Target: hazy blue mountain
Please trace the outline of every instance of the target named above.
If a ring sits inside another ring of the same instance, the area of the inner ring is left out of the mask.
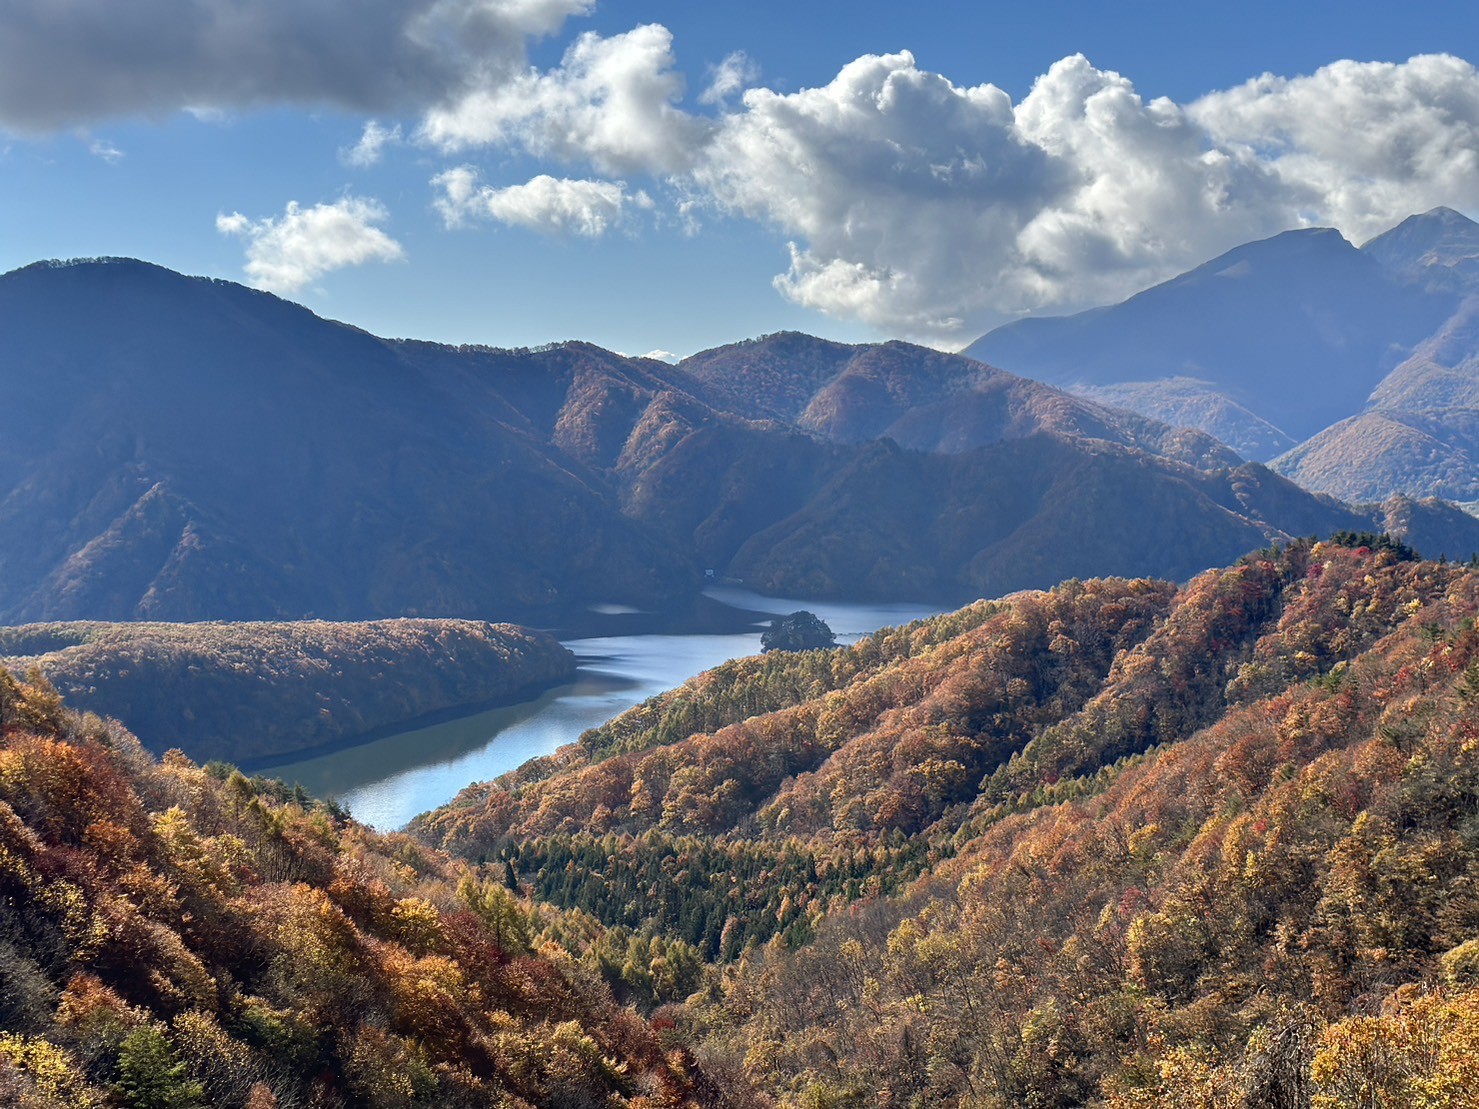
[[[1262,467],[1249,467],[1209,437],[1091,403],[964,359],[898,343],[853,347],[786,335],[707,353],[678,368],[573,342],[528,351],[382,340],[266,294],[126,260],[27,267],[0,278],[0,623],[64,620],[361,619],[407,615],[562,621],[603,600],[651,608],[691,596],[708,568],[771,591],[801,596],[958,598],[1101,573],[1179,577],[1282,537],[1373,527],[1379,513],[1316,497]],[[1454,558],[1479,548],[1479,520],[1470,535],[1460,521],[1445,534]],[[1433,513],[1420,505],[1408,516],[1414,539]]]
[[[558,403],[576,380],[600,378],[601,358],[578,347],[521,358],[392,343],[319,318],[291,303],[226,282],[192,279],[139,262],[112,261],[22,269],[0,278],[0,536],[0,618],[11,622],[76,618],[167,619],[444,615],[519,616],[610,599],[652,604],[685,590],[698,574],[688,558],[621,515],[617,500],[555,446]]]
[[[1104,405],[1153,417],[1160,420],[1209,433],[1243,457],[1251,459],[1269,459],[1295,447],[1295,441],[1268,422],[1206,383],[1189,378],[1174,377],[1154,382],[1134,382],[1097,386],[1075,386],[1074,394]]]
[[[1479,225],[1451,208],[1439,207],[1420,215],[1411,216],[1395,227],[1369,241],[1361,247],[1362,252],[1377,261],[1386,270],[1403,281],[1432,291],[1467,294],[1479,291]]]
[[[1372,390],[1423,340],[1439,329],[1458,307],[1458,293],[1413,282],[1411,267],[1396,269],[1394,259],[1412,257],[1397,241],[1362,252],[1330,228],[1292,231],[1239,247],[1191,271],[1117,304],[1065,317],[1025,319],[998,328],[967,347],[964,353],[1015,373],[1064,387],[1136,385],[1142,401],[1122,392],[1116,397],[1156,416],[1169,411],[1162,398],[1184,405],[1187,379],[1204,384],[1212,407],[1226,409],[1219,397],[1255,415],[1259,433],[1265,423],[1297,442],[1361,410]],[[1401,243],[1417,244],[1421,223],[1403,233]],[[1223,428],[1223,432],[1246,446],[1258,440]]]
[[[1350,499],[1371,500],[1398,493],[1414,497],[1444,497],[1465,501],[1479,500],[1479,225],[1450,209],[1442,208],[1409,219],[1361,248],[1409,285],[1448,294],[1467,293],[1450,316],[1375,388],[1364,408],[1303,442],[1273,463],[1274,467],[1310,489]]]

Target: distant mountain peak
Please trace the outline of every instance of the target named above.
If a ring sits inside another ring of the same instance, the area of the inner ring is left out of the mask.
[[[1384,242],[1441,236],[1447,239],[1457,238],[1464,241],[1471,241],[1479,237],[1479,224],[1462,213],[1450,207],[1439,206],[1422,213],[1411,215],[1390,229],[1374,237],[1360,247],[1364,252]]]
[[[1425,222],[1433,222],[1451,226],[1456,225],[1479,229],[1479,225],[1460,212],[1450,207],[1440,205],[1420,214],[1408,217],[1404,224],[1418,221]]]
[[[1329,227],[1306,227],[1287,230],[1272,236],[1242,244],[1190,271],[1184,277],[1210,271],[1214,272],[1245,261],[1275,261],[1292,256],[1306,256],[1314,254],[1331,254],[1343,256],[1355,252],[1355,247],[1336,229]],[[1172,278],[1170,284],[1182,278]]]
[[[1468,294],[1479,291],[1479,224],[1454,209],[1440,206],[1422,214],[1410,216],[1395,227],[1364,244],[1360,249],[1400,281],[1436,292]]]
[[[1295,229],[1238,246],[1192,270],[1143,291],[1120,303],[1067,317],[1026,319],[1002,326],[968,346],[963,353],[1015,373],[1064,387],[1103,387],[1193,378],[1212,384],[1212,391],[1296,442],[1360,409],[1370,392],[1412,346],[1430,335],[1454,311],[1451,293],[1431,297],[1425,280],[1396,275],[1383,257],[1359,250],[1332,227]],[[1230,432],[1221,419],[1232,410],[1209,397],[1199,408],[1208,415],[1220,413],[1215,425],[1196,424],[1213,434]],[[1268,427],[1249,425],[1244,443],[1266,438]],[[1156,417],[1186,419],[1164,408],[1154,408]]]

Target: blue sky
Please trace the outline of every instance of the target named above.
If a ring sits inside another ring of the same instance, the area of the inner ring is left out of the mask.
[[[0,26],[0,270],[51,257],[130,254],[181,270],[255,283],[380,334],[514,346],[578,337],[630,353],[693,350],[786,327],[852,340],[898,335],[953,347],[1018,314],[1066,311],[1119,298],[1244,240],[1302,224],[1334,224],[1357,242],[1412,212],[1443,203],[1479,215],[1479,17],[1460,4],[980,4],[592,2],[585,0],[197,0],[197,25],[182,26],[177,0],[72,0],[14,0]],[[389,142],[360,144],[372,119]]]

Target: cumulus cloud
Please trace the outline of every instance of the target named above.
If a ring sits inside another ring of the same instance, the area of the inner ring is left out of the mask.
[[[1299,79],[1264,77],[1185,106],[1141,97],[1128,79],[1075,56],[1055,63],[1018,105],[992,85],[965,88],[917,67],[911,54],[860,57],[825,86],[789,94],[750,88],[740,109],[724,114],[686,179],[710,205],[766,223],[791,238],[788,268],[774,280],[782,295],[807,307],[946,345],[1029,311],[1066,311],[1120,298],[1250,239],[1305,225],[1334,225],[1357,241],[1438,204],[1479,207],[1479,79],[1470,63],[1448,56],[1420,57],[1400,65],[1341,62]]]
[[[432,182],[442,192],[435,204],[449,228],[459,226],[474,218],[485,218],[547,234],[599,238],[624,220],[630,207],[652,208],[652,202],[645,192],[629,193],[624,182],[560,179],[542,174],[525,183],[499,188],[479,184],[476,169],[464,166],[441,173]]]
[[[388,219],[388,212],[377,200],[347,196],[331,204],[319,204],[307,209],[291,201],[281,217],[253,221],[239,212],[217,215],[216,228],[223,234],[241,237],[247,241],[246,272],[255,286],[285,294],[295,292],[332,270],[373,261],[395,261],[404,258],[403,247],[377,226]]]
[[[718,66],[711,68],[709,85],[699,97],[699,102],[705,104],[725,104],[734,96],[756,82],[760,75],[759,67],[741,50],[727,55]]]
[[[1189,114],[1219,147],[1257,158],[1268,166],[1294,202],[1304,204],[1313,220],[1332,223],[1358,239],[1381,232],[1400,216],[1440,205],[1479,204],[1479,76],[1470,62],[1449,55],[1426,55],[1401,64],[1339,61],[1305,77],[1287,78],[1265,75],[1228,91],[1209,94],[1189,107]]]
[[[667,180],[682,225],[694,230],[704,209],[743,216],[772,227],[788,238],[789,264],[773,283],[785,297],[811,308],[944,345],[1024,313],[1069,310],[1120,298],[1244,241],[1304,224],[1329,223],[1359,239],[1434,204],[1479,205],[1477,74],[1460,58],[1424,56],[1399,66],[1338,63],[1301,79],[1262,78],[1187,105],[1140,96],[1129,79],[1074,56],[1055,63],[1018,105],[994,85],[965,87],[919,67],[910,53],[859,57],[824,86],[786,94],[756,86],[753,66],[739,53],[720,63],[698,101],[715,106],[710,115],[687,110],[668,30],[652,24],[615,36],[581,35],[554,69],[525,71],[499,86],[479,88],[425,114],[417,138],[450,153],[497,146],[614,175],[650,174]],[[619,195],[609,183],[546,178],[504,191],[474,185],[454,173],[438,179],[450,221],[476,214],[568,233],[596,234],[615,223]],[[459,181],[467,190],[463,203],[451,198]]]
[[[692,175],[714,203],[776,227],[792,237],[789,268],[775,280],[783,295],[809,308],[938,341],[1024,311],[1078,306],[1127,292],[1241,239],[1283,226],[1287,218],[1268,170],[1254,158],[1210,151],[1201,130],[1169,100],[1143,102],[1128,81],[1074,56],[1054,65],[1019,106],[992,84],[964,88],[917,67],[910,53],[859,58],[826,86],[786,95],[759,88],[745,93],[743,111],[728,115]]]
[[[112,0],[7,0],[0,26],[0,125],[27,132],[45,131],[107,117],[167,113],[187,108],[232,109],[274,104],[327,104],[352,110],[422,109],[426,106],[516,73],[526,67],[525,44],[530,36],[554,33],[568,17],[589,12],[595,0],[262,0],[132,0],[127,4]]]
[[[399,143],[402,137],[401,127],[397,125],[387,127],[372,119],[365,124],[360,140],[353,146],[340,151],[341,160],[347,164],[359,168],[366,168],[377,164],[382,158],[385,147]]]
[[[712,125],[678,107],[685,89],[683,76],[675,70],[671,32],[659,25],[645,25],[612,37],[584,33],[568,48],[559,67],[543,72],[531,69],[506,82],[481,87],[427,113],[418,135],[423,141],[452,153],[483,145],[516,145],[538,156],[566,162],[587,162],[604,173],[677,173],[687,168],[702,147]]]

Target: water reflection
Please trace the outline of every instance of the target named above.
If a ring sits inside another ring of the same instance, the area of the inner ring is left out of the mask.
[[[426,726],[307,760],[266,769],[264,773],[300,783],[317,796],[337,796],[359,820],[381,829],[400,828],[416,814],[445,803],[467,784],[492,778],[572,741],[585,731],[723,661],[759,651],[759,632],[769,619],[763,613],[783,614],[804,607],[822,617],[845,643],[882,626],[904,623],[939,610],[928,606],[903,604],[854,605],[766,598],[743,590],[719,587],[706,591],[713,600],[733,608],[743,632],[727,634],[647,634],[567,640],[580,663],[576,680],[523,704],[494,709]],[[745,620],[743,612],[761,614]]]

